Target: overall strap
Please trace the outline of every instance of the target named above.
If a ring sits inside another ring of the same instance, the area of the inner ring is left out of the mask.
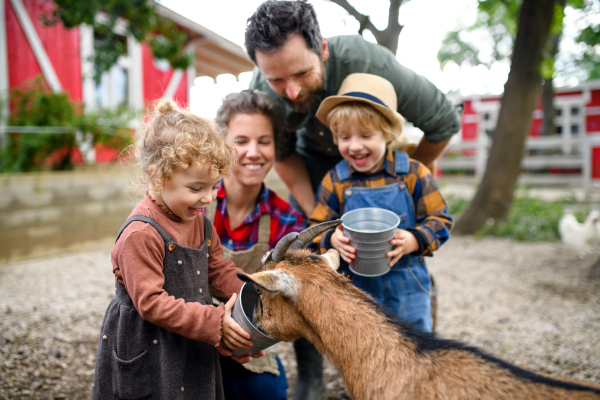
[[[344,159],[342,159],[337,165],[336,163],[335,169],[339,179],[342,181],[347,180],[350,176],[350,171],[348,162]]]
[[[404,175],[406,175],[409,171],[410,161],[407,153],[402,151],[394,151],[395,167],[395,171],[399,176]]]
[[[207,243],[207,251],[210,252],[210,248],[212,244],[212,239],[211,241],[212,235],[212,225],[211,220],[209,220],[207,216],[203,214],[201,214],[204,219],[204,242]]]
[[[158,231],[162,238],[165,243],[174,242],[172,238],[164,229],[160,224],[150,217],[143,215],[137,214],[132,216],[127,220],[125,222],[120,229],[115,242],[116,243],[120,237],[123,231],[131,222],[135,221],[139,221],[147,223],[151,225]]]
[[[258,243],[266,243],[268,246],[270,242],[270,230],[271,214],[264,213],[260,216],[259,220]]]

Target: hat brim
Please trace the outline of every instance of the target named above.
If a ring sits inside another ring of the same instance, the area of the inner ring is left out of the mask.
[[[330,125],[328,119],[328,115],[332,109],[340,104],[347,102],[363,102],[369,104],[384,115],[389,121],[392,129],[401,132],[404,119],[398,112],[375,102],[364,98],[359,97],[342,95],[342,96],[337,95],[335,96],[329,96],[322,101],[316,113],[316,117],[326,126],[330,129]]]

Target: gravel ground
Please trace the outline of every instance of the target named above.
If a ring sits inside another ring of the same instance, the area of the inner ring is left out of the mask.
[[[560,243],[521,243],[508,240],[489,238],[478,240],[468,237],[454,237],[428,263],[438,285],[438,334],[443,337],[461,340],[520,366],[544,373],[600,383],[600,280],[588,279],[588,271],[600,255],[600,247],[582,261]],[[52,258],[0,265],[0,399],[81,399],[90,397],[99,329],[105,309],[115,291],[110,265],[109,248],[103,247],[96,250],[74,253]],[[349,399],[338,372],[329,363],[326,367],[326,381],[329,399]],[[278,345],[292,391],[296,381],[295,364],[291,344],[282,343]]]

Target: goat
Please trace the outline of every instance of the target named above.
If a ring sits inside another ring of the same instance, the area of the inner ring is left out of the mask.
[[[327,356],[343,376],[347,388],[354,399],[559,399],[600,399],[600,386],[584,383],[554,379],[522,369],[457,341],[440,339],[432,334],[421,332],[387,312],[367,294],[352,285],[347,277],[336,272],[339,265],[339,254],[333,249],[322,255],[315,254],[305,248],[318,235],[342,222],[338,220],[316,225],[299,233],[291,233],[280,240],[275,249],[264,257],[261,270],[251,275],[237,273],[241,280],[254,284],[260,295],[253,317],[256,326],[270,336],[283,341],[292,341],[305,336],[321,353]]]

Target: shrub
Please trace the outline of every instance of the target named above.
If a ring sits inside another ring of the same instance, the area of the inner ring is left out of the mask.
[[[72,169],[71,153],[76,144],[75,133],[79,131],[92,134],[94,143],[104,143],[111,147],[121,150],[131,142],[131,131],[126,125],[132,114],[126,110],[96,113],[83,113],[81,106],[71,102],[66,93],[53,93],[46,86],[40,77],[18,88],[12,89],[9,95],[10,112],[7,125],[16,126],[53,127],[65,127],[64,133],[46,133],[42,132],[22,133],[9,132],[4,135],[0,149],[0,172],[25,172],[40,170],[46,162],[50,162],[50,168],[56,170]]]
[[[532,198],[526,190],[518,190],[514,198],[512,207],[506,222],[498,222],[490,219],[486,225],[475,234],[476,237],[488,236],[505,237],[520,241],[553,241],[560,240],[558,229],[558,224],[566,209],[579,208],[574,214],[579,221],[583,220],[592,209],[591,205],[577,204],[576,200],[567,198],[551,202]],[[448,198],[450,213],[456,221],[469,205],[468,200]]]

